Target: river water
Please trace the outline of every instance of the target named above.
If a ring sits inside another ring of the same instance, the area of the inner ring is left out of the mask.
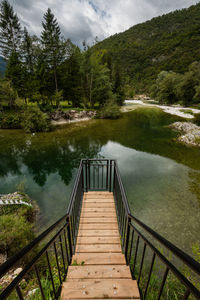
[[[81,158],[88,158],[101,157],[117,159],[132,213],[154,229],[188,253],[192,254],[192,247],[195,243],[199,243],[200,221],[200,150],[192,147],[187,147],[181,144],[175,143],[176,133],[166,126],[180,118],[165,113],[157,109],[143,108],[131,112],[123,114],[122,118],[118,120],[95,120],[62,126],[49,133],[27,134],[20,130],[0,130],[0,194],[14,192],[19,185],[23,186],[27,194],[36,201],[40,209],[40,217],[38,221],[38,230],[42,230],[63,215],[66,211],[77,168]]]

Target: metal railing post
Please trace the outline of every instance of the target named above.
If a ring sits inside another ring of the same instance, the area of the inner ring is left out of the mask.
[[[127,220],[127,224],[126,233],[125,233],[126,235],[125,240],[126,238],[125,246],[125,250],[124,252],[127,266],[129,264],[127,256],[128,252],[129,241],[130,233],[130,225],[129,225],[131,221],[131,219],[128,215]]]
[[[67,233],[69,246],[70,258],[69,257],[70,263],[71,263],[73,252],[72,241],[71,230],[71,226],[70,217],[68,217],[67,220],[68,225],[67,228]]]

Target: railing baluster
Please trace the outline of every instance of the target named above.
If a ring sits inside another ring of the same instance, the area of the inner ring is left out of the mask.
[[[95,189],[95,170],[96,166],[92,166],[93,170],[93,189]]]
[[[64,240],[65,242],[66,254],[68,264],[69,266],[70,262],[68,250],[69,247],[67,245],[66,235],[66,231],[64,228]],[[67,266],[67,268],[68,268],[68,267]]]
[[[160,300],[160,298],[162,294],[163,289],[168,275],[169,269],[168,267],[167,267],[164,274],[162,282],[158,296],[157,300]]]
[[[110,188],[109,190],[111,193],[112,189],[112,160],[110,160]]]
[[[54,282],[52,272],[50,263],[48,253],[46,250],[46,255],[47,263],[49,271],[51,281],[54,295],[55,299],[56,298],[56,294]]]
[[[128,263],[130,264],[131,255],[133,246],[134,232],[133,228],[132,230],[131,242],[130,246],[129,255]]]
[[[150,280],[152,272],[155,259],[155,255],[156,256],[154,252],[153,255],[150,268],[149,274],[145,290],[144,296],[144,300],[145,300],[147,293],[147,292],[149,285]]]
[[[42,285],[40,279],[39,273],[36,263],[34,267],[37,279],[41,294],[43,300],[45,300],[45,297]]]
[[[188,289],[187,289],[182,300],[187,300],[189,298],[190,294],[190,290]]]
[[[88,162],[86,160],[85,162],[85,177],[86,183],[86,187],[85,191],[88,192],[88,167],[87,166]]]
[[[90,181],[90,160],[88,160],[88,178],[89,176],[88,180],[89,184],[89,189],[88,187],[89,191],[91,187],[90,188],[91,181],[90,183],[91,179]]]
[[[21,290],[18,284],[16,287],[16,290],[19,300],[24,300]]]
[[[130,224],[128,224],[132,221],[131,220],[128,216],[127,220],[127,224],[126,235],[126,240],[125,249],[124,253],[125,251],[126,264],[128,265],[127,255],[129,242],[130,234]]]
[[[139,234],[137,239],[135,253],[134,261],[133,265],[132,272],[134,272],[136,264],[137,258],[138,249],[140,237]]]
[[[142,256],[140,267],[138,279],[138,285],[139,285],[142,272],[143,265],[144,259],[146,248],[146,244],[144,241],[144,244]]]
[[[109,169],[108,171],[109,164],[109,160],[107,160],[106,169],[106,190],[108,190],[108,173]]]
[[[62,257],[63,263],[64,273],[64,277],[65,275],[66,270],[64,256],[63,248],[62,239],[61,235],[59,235],[60,245]]]

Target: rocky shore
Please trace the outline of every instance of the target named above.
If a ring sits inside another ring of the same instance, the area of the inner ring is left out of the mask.
[[[88,111],[84,110],[82,111],[70,110],[65,112],[63,111],[56,111],[51,114],[52,124],[54,125],[58,125],[68,123],[83,121],[88,120],[96,116],[96,111]]]
[[[152,107],[156,107],[162,110],[167,113],[181,117],[189,119],[193,119],[195,116],[195,114],[199,114],[200,112],[200,110],[198,109],[182,107],[178,105],[171,105],[171,106],[156,104],[150,103],[154,100],[147,101],[145,102],[141,100],[125,100],[125,104],[121,109],[122,112],[126,112],[134,110],[141,106]]]
[[[200,127],[190,122],[176,122],[172,124],[171,123],[170,127],[175,130],[181,133],[182,134],[178,137],[178,141],[179,141],[187,145],[197,146],[200,147]]]

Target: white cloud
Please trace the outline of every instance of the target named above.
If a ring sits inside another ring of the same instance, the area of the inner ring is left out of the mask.
[[[32,34],[40,35],[42,18],[48,7],[51,8],[62,30],[63,35],[67,38],[71,38],[74,43],[81,45],[82,41],[85,40],[91,44],[97,35],[100,40],[109,36],[109,35],[123,31],[134,25],[145,21],[154,17],[173,10],[189,6],[196,3],[196,0],[144,0],[55,0],[10,0],[10,1],[21,20],[22,25],[27,27]]]

